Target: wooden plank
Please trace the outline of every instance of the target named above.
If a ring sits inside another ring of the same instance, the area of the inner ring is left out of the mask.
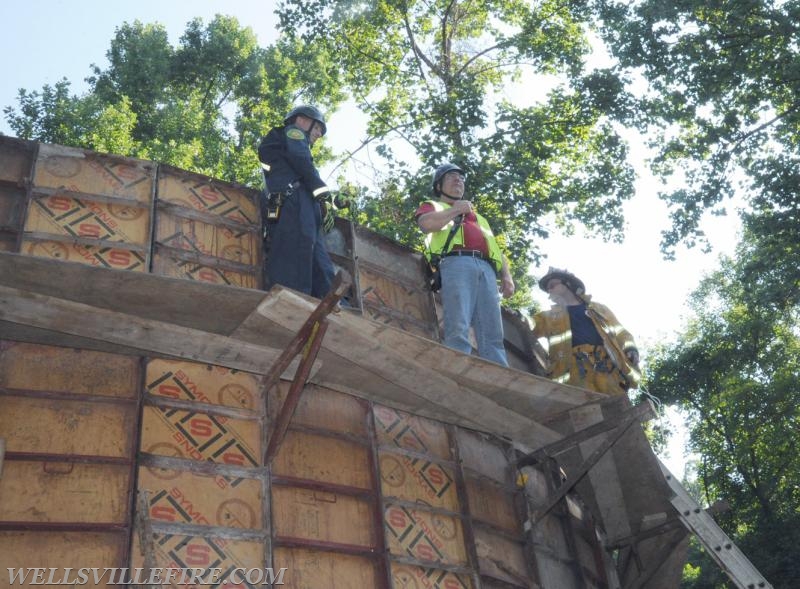
[[[66,300],[0,286],[0,319],[13,322],[119,344],[146,352],[153,352],[185,359],[205,362],[257,373],[264,373],[279,355],[279,349],[243,342],[238,340],[164,322],[148,320],[135,316],[102,309]]]
[[[135,316],[145,319],[157,320],[216,334],[228,335],[241,324],[264,297],[265,292],[146,274],[138,274],[10,253],[0,252],[0,285],[16,288]],[[262,343],[273,334],[267,332],[260,335]]]
[[[407,354],[402,344],[412,338],[427,346],[427,354],[433,356],[443,348],[437,344],[394,329],[390,330],[394,336],[391,342],[382,341],[381,334],[388,330],[368,320],[348,313],[341,313],[330,318],[331,325],[326,335],[325,346],[326,350],[360,365],[423,398],[427,402],[447,408],[453,416],[462,418],[461,423],[529,444],[541,445],[543,440],[555,441],[558,435],[526,417],[504,407],[474,391],[460,386],[451,378],[442,374],[443,370],[421,364]],[[275,286],[244,325],[267,319],[291,330],[300,329],[301,319],[313,310],[312,302],[286,289]],[[314,382],[335,388],[337,373],[327,372],[314,377]],[[461,355],[465,359],[480,362],[481,366],[492,364]],[[243,329],[242,333],[247,333],[251,327]],[[508,370],[498,366],[501,371]]]
[[[304,390],[292,420],[293,426],[303,426],[319,429],[324,429],[343,434],[359,437],[366,439],[367,433],[366,414],[367,410],[363,401],[355,397],[314,385],[308,384]],[[269,405],[272,420],[277,410],[282,404],[289,387],[289,382],[282,381],[271,393]]]

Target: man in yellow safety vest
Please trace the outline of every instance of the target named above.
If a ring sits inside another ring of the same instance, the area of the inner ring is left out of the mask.
[[[514,294],[515,287],[508,265],[486,220],[474,210],[472,203],[464,198],[465,188],[465,172],[455,164],[447,163],[438,167],[433,174],[432,189],[436,200],[425,201],[416,211],[415,218],[422,232],[426,234],[426,254],[430,260],[432,254],[440,256],[441,295],[444,317],[444,345],[470,355],[472,348],[469,337],[470,326],[474,328],[479,356],[506,366],[508,365],[503,342],[503,328],[500,307],[500,291],[506,299]]]

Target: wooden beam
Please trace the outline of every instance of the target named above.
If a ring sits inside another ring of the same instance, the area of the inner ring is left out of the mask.
[[[561,435],[540,425],[529,417],[502,406],[478,391],[461,386],[449,376],[444,368],[437,369],[424,365],[407,355],[404,350],[374,337],[375,322],[343,312],[329,318],[331,324],[326,335],[325,351],[372,373],[376,377],[384,378],[408,391],[407,395],[419,397],[425,404],[433,404],[445,409],[453,416],[445,421],[492,433],[532,448],[556,441]],[[289,290],[275,287],[252,315],[233,335],[256,333],[259,321],[267,320],[294,331],[299,328],[303,318],[313,309],[313,302]],[[336,384],[326,381],[334,367],[328,366],[327,370],[320,371],[315,379],[318,384],[336,389]],[[443,348],[437,343],[423,340],[432,352]],[[509,370],[498,365],[499,370]]]
[[[8,287],[0,286],[0,320],[31,326],[125,346],[140,350],[144,354],[154,353],[171,357],[223,366],[264,375],[280,354],[280,350],[198,330],[103,309],[49,296],[45,296]]]
[[[532,525],[539,521],[563,498],[616,443],[638,419],[638,415],[628,415],[617,427],[615,431],[605,439],[583,463],[548,499],[546,504],[541,508],[537,509],[535,514],[531,518]]]
[[[646,421],[655,417],[655,410],[650,400],[641,403],[615,419],[608,419],[576,432],[560,440],[526,455],[517,461],[517,468],[534,465],[545,460],[570,449],[584,441],[616,428],[626,419],[631,418],[637,421]]]

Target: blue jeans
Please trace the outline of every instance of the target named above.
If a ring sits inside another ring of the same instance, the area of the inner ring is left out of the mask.
[[[469,257],[444,257],[441,262],[440,269],[442,277],[441,297],[444,316],[444,345],[470,355],[472,348],[469,338],[470,326],[474,327],[479,356],[502,365],[508,366],[506,354],[503,343],[503,328],[496,274],[491,264],[482,259]]]

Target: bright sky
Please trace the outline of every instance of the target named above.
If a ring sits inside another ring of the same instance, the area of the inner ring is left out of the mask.
[[[113,2],[93,0],[29,0],[25,2],[3,2],[0,6],[0,19],[5,25],[0,40],[0,109],[16,105],[17,89],[38,90],[45,84],[53,85],[63,77],[71,81],[73,94],[87,90],[82,80],[91,74],[90,64],[107,67],[106,53],[116,29],[124,22],[162,23],[175,45],[189,21],[198,16],[208,23],[217,14],[234,15],[241,25],[252,28],[261,46],[268,46],[276,36],[274,2],[261,0],[140,0],[134,2]],[[547,257],[541,268],[534,269],[534,276],[540,277],[550,265],[569,269],[583,280],[594,299],[609,306],[636,338],[646,360],[647,350],[681,326],[686,312],[685,301],[703,273],[715,269],[719,252],[732,253],[739,222],[734,217],[718,218],[703,227],[716,251],[704,255],[698,250],[678,250],[676,262],[664,262],[659,251],[660,234],[668,222],[666,206],[657,198],[658,184],[650,178],[640,160],[637,164],[639,174],[636,197],[626,206],[627,236],[624,244],[607,244],[597,240],[555,235],[540,245]],[[331,117],[327,139],[336,149],[343,151],[357,148],[363,135],[352,131],[361,118],[345,111]],[[678,477],[683,474],[680,440],[676,439],[667,464]],[[12,132],[2,116],[0,132],[8,135]],[[537,293],[538,300],[545,306],[549,304],[544,293]],[[644,154],[645,148],[634,144],[633,154]],[[348,129],[339,135],[337,129]]]

